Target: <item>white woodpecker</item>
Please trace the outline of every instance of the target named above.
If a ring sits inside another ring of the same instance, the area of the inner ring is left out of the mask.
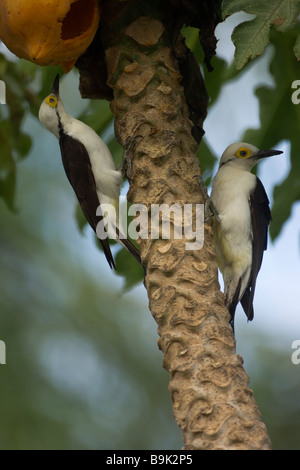
[[[52,87],[51,94],[44,99],[39,111],[39,119],[43,126],[55,135],[59,142],[63,165],[68,179],[76,195],[84,215],[93,230],[97,233],[99,224],[103,224],[101,232],[118,241],[140,262],[140,256],[138,251],[126,237],[118,219],[118,213],[120,189],[122,181],[122,173],[116,169],[112,156],[107,146],[94,130],[82,122],[74,118],[67,113],[59,96],[59,76],[57,75]],[[107,260],[110,266],[115,268],[115,264],[107,237],[103,236],[100,240]],[[105,215],[101,209],[103,203],[105,207]]]
[[[264,251],[267,247],[267,237],[268,227],[271,220],[271,212],[269,206],[269,201],[264,188],[258,177],[251,173],[252,168],[263,158],[283,153],[277,150],[261,150],[250,144],[239,142],[230,145],[224,152],[221,158],[218,171],[212,183],[211,202],[215,212],[214,223],[214,230],[216,245],[216,259],[224,280],[224,286],[225,302],[231,316],[230,322],[234,330],[234,319],[236,307],[239,300],[249,321],[254,318],[253,303],[257,276],[261,266]]]

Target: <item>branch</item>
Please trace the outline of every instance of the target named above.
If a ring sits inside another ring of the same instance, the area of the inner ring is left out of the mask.
[[[211,223],[206,223],[204,229],[204,247],[200,250],[186,251],[186,239],[154,240],[150,237],[139,241],[142,260],[146,270],[145,285],[148,293],[150,309],[158,325],[159,347],[164,354],[163,365],[170,373],[169,391],[172,399],[174,416],[182,431],[186,449],[270,449],[270,442],[251,391],[248,387],[249,380],[243,368],[241,356],[236,355],[234,338],[229,323],[229,314],[224,305],[224,296],[219,290],[216,265],[214,259],[214,244]],[[151,204],[205,204],[205,195],[200,181],[200,171],[195,153],[198,145],[192,136],[193,125],[183,90],[178,63],[169,44],[176,44],[168,35],[164,23],[156,18],[125,16],[130,19],[125,28],[120,28],[120,13],[114,16],[113,3],[125,6],[123,2],[104,2],[105,7],[102,13],[102,25],[109,87],[113,90],[114,96],[111,107],[115,116],[115,135],[125,149],[130,140],[130,187],[127,198],[133,203],[141,203],[148,207],[150,216]],[[202,108],[200,115],[205,116],[207,110]],[[193,215],[194,227],[196,214],[194,210]]]

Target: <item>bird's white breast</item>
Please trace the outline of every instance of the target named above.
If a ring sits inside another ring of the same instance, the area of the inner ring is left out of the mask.
[[[252,241],[251,218],[249,203],[250,192],[254,189],[256,182],[256,177],[248,171],[241,170],[233,167],[229,164],[220,168],[213,182],[211,197],[213,203],[218,213],[218,219],[220,223],[216,222],[215,226],[217,246],[217,260],[222,272],[226,275],[226,269],[242,272],[251,265],[252,251]]]
[[[249,202],[249,196],[251,191],[255,188],[256,182],[256,178],[252,173],[235,168],[228,165],[223,165],[225,166],[220,168],[213,182],[211,197],[220,218],[224,224],[224,230],[227,226],[232,229],[231,224],[238,221],[241,227],[245,224],[249,226],[250,221]]]

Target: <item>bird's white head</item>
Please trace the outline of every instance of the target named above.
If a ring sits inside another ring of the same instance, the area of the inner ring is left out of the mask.
[[[249,171],[262,159],[270,156],[277,155],[282,153],[282,151],[272,149],[270,150],[260,150],[253,145],[247,143],[241,142],[230,144],[223,153],[221,158],[219,167],[222,167],[224,165],[230,165],[244,170]]]
[[[58,138],[61,126],[61,117],[67,114],[66,113],[63,104],[59,96],[59,75],[57,75],[55,79],[52,87],[51,94],[46,97],[42,103],[40,107],[39,114],[39,119],[42,125],[51,132]]]

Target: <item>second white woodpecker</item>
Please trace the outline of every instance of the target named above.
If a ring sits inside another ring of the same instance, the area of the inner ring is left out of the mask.
[[[264,251],[267,247],[267,234],[271,216],[269,201],[264,188],[258,177],[251,173],[252,168],[263,158],[283,153],[277,150],[261,150],[250,144],[239,142],[230,145],[224,152],[221,158],[218,171],[212,184],[211,200],[215,211],[214,224],[214,229],[216,245],[216,259],[224,280],[224,286],[225,302],[231,316],[230,324],[234,327],[234,317],[237,304],[240,301],[248,319],[252,320],[254,315],[253,308],[253,300],[257,276],[261,266]]]
[[[74,118],[67,113],[59,96],[59,76],[57,75],[52,87],[51,94],[44,99],[39,111],[39,119],[44,126],[57,137],[60,147],[63,165],[69,181],[76,195],[84,215],[93,229],[96,233],[100,223],[102,233],[119,241],[140,263],[140,256],[138,251],[126,237],[118,219],[118,212],[120,189],[122,181],[122,174],[116,168],[109,149],[95,131],[82,122]],[[105,255],[110,267],[115,267],[114,261],[107,238],[103,235],[100,239]],[[104,204],[106,214],[101,212]]]

